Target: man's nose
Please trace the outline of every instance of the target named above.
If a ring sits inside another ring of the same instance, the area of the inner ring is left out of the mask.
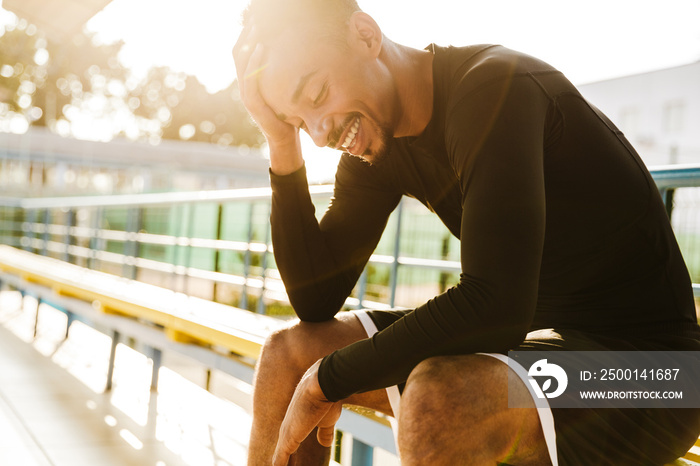
[[[323,116],[315,119],[311,124],[307,124],[308,130],[311,137],[315,144],[320,147],[326,147],[329,143],[329,136],[333,126],[332,118],[327,116]]]

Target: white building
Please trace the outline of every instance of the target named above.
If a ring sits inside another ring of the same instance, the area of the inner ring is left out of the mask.
[[[31,128],[26,134],[0,133],[0,195],[20,196],[29,195],[110,194],[123,193],[260,187],[269,185],[268,162],[260,149],[243,147],[219,147],[213,144],[165,140],[155,146],[146,143],[117,139],[107,142],[87,141],[61,137],[43,128]]]
[[[602,110],[624,133],[640,154],[648,166],[681,163],[700,163],[700,61],[691,64],[577,86],[586,99]]]

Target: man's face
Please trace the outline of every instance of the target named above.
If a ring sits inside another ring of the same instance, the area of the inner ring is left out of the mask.
[[[291,28],[278,37],[265,48],[264,68],[259,75],[260,92],[267,103],[279,117],[288,123],[307,131],[318,146],[328,146],[348,152],[372,162],[377,162],[386,150],[388,139],[393,135],[393,126],[397,97],[388,74],[376,58],[364,53],[361,47],[338,43],[318,38],[323,36],[317,31],[297,31]]]

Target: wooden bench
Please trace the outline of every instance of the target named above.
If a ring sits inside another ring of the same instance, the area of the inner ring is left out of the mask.
[[[678,459],[674,462],[666,466],[700,466],[700,439],[698,439],[693,446],[683,457]]]
[[[120,339],[128,337],[145,344],[149,350],[145,352],[153,361],[152,389],[157,389],[157,376],[160,365],[161,351],[174,351],[198,361],[208,369],[219,370],[248,383],[253,382],[254,366],[267,335],[286,324],[281,320],[179,293],[160,287],[85,268],[0,244],[0,280],[66,313],[70,322],[79,320],[111,336],[112,346],[108,370],[106,391],[110,389],[117,345]],[[395,442],[388,419],[375,412],[344,410],[337,427],[365,445],[376,447],[395,453]]]

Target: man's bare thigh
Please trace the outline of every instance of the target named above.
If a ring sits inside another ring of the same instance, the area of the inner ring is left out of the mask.
[[[450,449],[456,458],[470,458],[476,465],[494,458],[510,464],[550,464],[545,440],[537,411],[528,389],[518,375],[502,361],[487,355],[456,355],[430,358],[420,363],[410,375],[402,398],[399,435],[400,443],[410,451],[420,448],[421,439],[430,438],[418,456],[425,456],[431,454],[448,455]],[[518,398],[516,405],[526,408],[509,408],[509,397]],[[438,452],[434,451],[435,445],[442,445]]]

